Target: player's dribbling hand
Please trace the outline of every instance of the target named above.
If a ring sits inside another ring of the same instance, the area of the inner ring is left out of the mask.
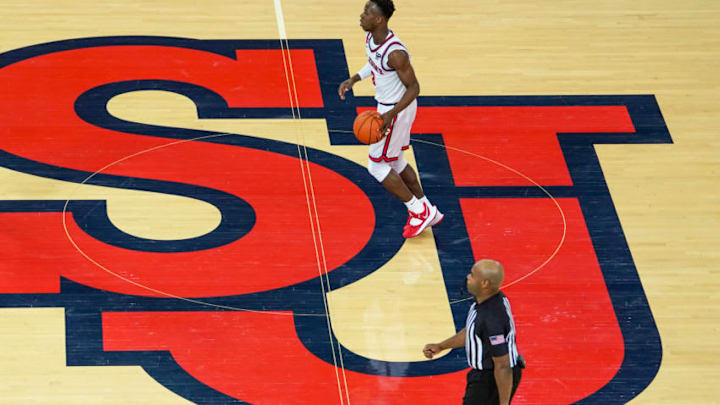
[[[440,346],[437,344],[426,344],[423,350],[423,354],[424,354],[426,358],[431,359],[436,355],[441,352]]]
[[[378,131],[382,134],[385,134],[387,130],[388,130],[392,123],[394,116],[389,110],[388,112],[381,114],[381,118],[383,119],[383,123],[380,127]]]
[[[338,89],[338,92],[340,99],[345,100],[345,93],[347,93],[352,87],[354,83],[352,79],[352,78],[346,80],[341,83]]]

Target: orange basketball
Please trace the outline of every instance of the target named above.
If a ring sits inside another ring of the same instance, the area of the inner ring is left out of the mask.
[[[382,139],[382,134],[380,134],[379,129],[384,122],[377,111],[367,110],[358,115],[354,121],[353,128],[354,135],[361,143],[368,144],[374,143]]]

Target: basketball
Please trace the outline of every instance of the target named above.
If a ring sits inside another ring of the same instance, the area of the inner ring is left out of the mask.
[[[380,134],[379,129],[382,125],[383,121],[378,112],[370,110],[363,112],[356,117],[353,126],[353,132],[358,141],[365,144],[372,144],[382,139],[382,134]]]

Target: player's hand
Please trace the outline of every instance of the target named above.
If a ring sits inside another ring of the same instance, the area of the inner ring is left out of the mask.
[[[345,100],[345,93],[346,93],[351,89],[355,82],[354,82],[352,78],[349,78],[341,83],[338,89],[338,92],[340,99]]]
[[[380,115],[383,120],[383,123],[381,127],[380,127],[378,131],[384,136],[384,135],[391,125],[395,116],[391,111],[389,111]]]
[[[423,350],[423,354],[424,354],[426,358],[431,359],[442,351],[439,345],[437,344],[426,344]]]

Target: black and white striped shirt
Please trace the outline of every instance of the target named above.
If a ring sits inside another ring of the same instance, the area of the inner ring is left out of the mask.
[[[492,357],[501,357],[509,353],[510,366],[514,367],[518,360],[518,352],[516,344],[516,331],[509,301],[503,292],[499,292],[479,304],[473,303],[468,312],[466,323],[466,336],[465,345],[468,363],[470,367],[480,370],[494,368]]]

